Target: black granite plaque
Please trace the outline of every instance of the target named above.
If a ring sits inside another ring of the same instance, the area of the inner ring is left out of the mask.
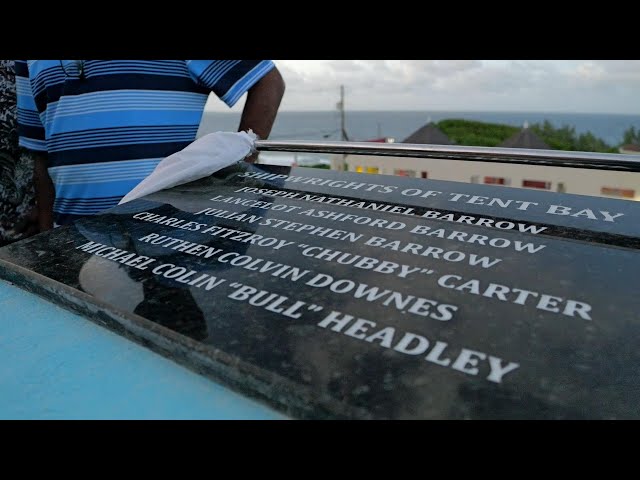
[[[640,207],[634,202],[501,187],[297,168],[290,169],[244,165],[226,169],[212,177],[148,196],[63,228],[0,249],[0,275],[83,314],[197,370],[272,405],[295,418],[412,419],[640,419],[639,297],[636,292],[639,267]]]

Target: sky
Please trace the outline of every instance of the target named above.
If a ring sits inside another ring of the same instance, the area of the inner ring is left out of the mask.
[[[536,111],[547,112],[640,114],[640,60],[274,60],[285,80],[287,88],[280,109],[286,111],[335,110],[340,97],[340,84],[345,86],[345,110],[519,111]],[[220,102],[210,102],[208,110],[225,111],[225,106]],[[233,109],[240,111],[244,103],[244,97]]]

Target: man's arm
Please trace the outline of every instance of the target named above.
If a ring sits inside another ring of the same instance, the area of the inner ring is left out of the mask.
[[[270,71],[248,90],[247,97],[243,110],[238,131],[245,131],[250,129],[257,134],[260,139],[267,139],[269,136],[274,123],[283,96],[285,91],[285,83],[277,67],[273,67]]]
[[[27,236],[53,228],[53,203],[55,196],[55,191],[47,169],[47,158],[44,126],[41,121],[40,113],[37,108],[32,89],[29,68],[26,60],[15,60],[17,106],[17,125],[19,138],[20,154],[32,157],[34,169],[33,177],[36,205],[25,217],[23,222],[16,227],[16,231]]]
[[[47,154],[43,152],[34,152],[34,185],[39,231],[43,232],[53,228],[53,206],[55,198],[55,190],[47,169]]]
[[[186,60],[186,64],[193,80],[200,86],[210,90],[230,108],[246,93],[247,97],[242,113],[238,131],[246,131],[250,129],[261,139],[266,139],[270,135],[285,89],[285,83],[278,69],[271,60]],[[249,162],[255,161],[256,155],[251,158],[244,159]]]

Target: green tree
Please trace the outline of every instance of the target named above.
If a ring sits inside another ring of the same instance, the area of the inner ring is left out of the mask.
[[[458,145],[481,146],[497,146],[518,132],[520,128],[507,125],[457,119],[446,119],[437,123],[437,127]],[[534,124],[529,128],[553,149],[563,150],[611,153],[618,152],[615,148],[609,145],[603,140],[588,132],[577,135],[573,126],[567,125],[557,128],[548,120],[544,120],[541,124]],[[632,126],[628,134],[629,138],[636,138],[640,141],[640,131],[635,131]]]
[[[578,151],[591,152],[613,153],[617,152],[616,148],[610,146],[605,142],[601,139],[594,136],[591,132],[588,132],[579,136],[576,143],[576,148]]]
[[[560,128],[554,128],[548,120],[545,120],[542,125],[538,124],[531,125],[531,130],[535,133],[553,149],[564,150],[579,150],[577,144],[577,140],[574,127],[567,125],[565,125]]]
[[[626,130],[623,135],[623,144],[640,144],[640,128],[636,131],[634,126],[632,126]]]
[[[437,123],[437,127],[458,145],[483,146],[487,146],[491,147],[496,146],[508,138],[516,133],[520,129],[508,125],[488,123],[476,121],[457,119],[446,119]]]

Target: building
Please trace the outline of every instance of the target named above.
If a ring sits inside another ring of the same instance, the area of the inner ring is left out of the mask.
[[[429,119],[428,123],[414,132],[401,142],[403,143],[424,144],[448,145],[452,145],[456,142],[451,141],[448,136],[439,129]]]
[[[526,121],[523,127],[524,128],[497,146],[503,148],[518,148],[551,150],[552,148],[548,145],[529,128]]]
[[[640,200],[640,173],[568,168],[558,167],[435,159],[365,155],[333,155],[332,162],[332,169],[362,173],[405,176],[416,178],[431,179],[470,183],[480,183],[523,188],[532,188],[567,193],[623,199]],[[430,122],[406,138],[402,143],[419,143],[449,145],[454,143]],[[522,130],[499,146],[509,148],[550,149],[550,147],[529,129],[526,123]]]
[[[635,154],[640,155],[640,145],[634,144],[627,144],[625,145],[624,145],[619,148],[619,152],[625,154]]]

